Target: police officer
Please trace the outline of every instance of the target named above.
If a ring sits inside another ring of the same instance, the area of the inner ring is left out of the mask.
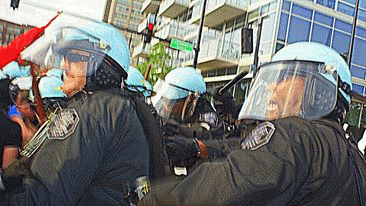
[[[67,107],[59,110],[37,133],[30,142],[31,146],[22,151],[23,156],[33,159],[30,165],[30,174],[25,178],[23,186],[20,191],[12,191],[9,198],[9,205],[129,205],[134,196],[130,195],[136,188],[139,195],[146,193],[147,177],[149,173],[149,150],[146,138],[132,101],[121,88],[122,79],[126,79],[130,63],[129,51],[127,43],[118,30],[107,24],[64,16],[54,21],[45,33],[44,37],[37,42],[22,55],[35,62],[43,62],[49,58],[41,54],[56,55],[62,58],[51,58],[55,60],[60,59],[59,65],[64,69],[62,91],[69,98]],[[9,176],[6,168],[1,175],[1,186],[7,193]]]
[[[257,73],[247,100],[244,103],[239,115],[239,119],[256,119],[262,121],[242,143],[242,149],[233,151],[224,162],[204,163],[182,181],[179,180],[155,187],[143,200],[140,205],[365,205],[366,173],[366,164],[362,155],[353,139],[346,139],[342,125],[351,100],[350,94],[352,85],[350,71],[344,59],[332,49],[319,43],[300,42],[286,46],[274,55],[272,62],[262,65]]]
[[[159,87],[153,87],[158,92],[152,98],[152,102],[158,114],[162,121],[165,140],[167,148],[167,152],[174,166],[182,167],[184,170],[191,167],[199,160],[203,158],[207,160],[214,159],[224,156],[226,149],[226,138],[224,141],[225,124],[209,102],[205,83],[201,74],[191,67],[180,67],[174,69],[167,74],[164,81],[161,82]]]

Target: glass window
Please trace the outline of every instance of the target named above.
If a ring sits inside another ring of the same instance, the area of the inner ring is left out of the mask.
[[[352,29],[352,25],[343,21],[336,19],[335,24],[335,28],[339,29],[343,31],[351,33]]]
[[[283,10],[290,11],[290,2],[286,1],[284,1],[282,7]]]
[[[288,43],[292,43],[302,41],[308,41],[309,37],[310,29],[310,22],[296,17],[292,16],[290,22],[290,26],[288,35],[288,39],[287,41]]]
[[[312,42],[316,42],[324,44],[328,46],[330,46],[331,39],[332,35],[332,30],[329,28],[327,28],[317,24],[314,24],[313,27],[312,35],[311,40]]]
[[[356,35],[361,37],[366,38],[366,29],[361,28],[357,26],[356,29]]]
[[[333,9],[335,8],[335,0],[317,0],[316,3],[320,4]]]
[[[332,49],[333,47],[337,52],[342,54],[343,53],[347,53],[349,50],[350,39],[350,35],[345,34],[341,32],[335,31],[334,32]]]
[[[364,21],[366,21],[366,11],[362,10],[359,10],[358,13],[358,19]]]
[[[292,8],[292,12],[299,15],[309,19],[313,18],[312,17],[312,10],[308,9],[305,8],[298,5],[294,3]]]
[[[320,23],[327,24],[325,25],[332,26],[333,24],[333,19],[335,18],[326,15],[315,11],[314,18],[314,20]]]
[[[352,65],[350,71],[351,69],[351,71],[352,76],[359,77],[357,78],[365,79],[365,77],[366,69],[365,69]]]
[[[338,5],[337,10],[343,13],[348,15],[353,16],[355,11],[354,7],[347,5],[343,3],[339,2]]]
[[[363,95],[364,86],[352,83],[352,90],[357,93]]]
[[[344,1],[355,5],[356,1],[357,0],[342,0]]]
[[[271,41],[273,38],[273,31],[274,27],[273,26],[275,23],[275,14],[273,13],[267,16],[263,19],[263,23],[262,28],[266,28],[264,29],[262,29],[261,40],[262,42],[267,41]]]
[[[359,64],[357,65],[365,66],[366,68],[366,57],[365,59],[366,53],[366,49],[365,51],[366,45],[366,41],[364,40],[358,39],[360,38],[355,38],[353,54],[352,59],[352,63]],[[358,52],[355,52],[356,51]]]
[[[282,12],[281,16],[280,23],[278,31],[278,35],[277,39],[280,40],[285,41],[287,28],[288,21],[289,15],[285,13]]]
[[[360,0],[359,3],[359,8],[366,8],[366,0]]]

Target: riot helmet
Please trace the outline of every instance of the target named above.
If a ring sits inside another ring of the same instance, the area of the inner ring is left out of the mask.
[[[157,92],[155,96],[152,97],[152,102],[160,117],[165,120],[172,118],[180,122],[184,122],[192,116],[196,108],[198,99],[202,94],[206,93],[206,86],[203,78],[201,74],[197,72],[194,68],[190,67],[180,67],[175,69],[174,69],[167,74],[164,81],[162,79],[159,84],[159,88],[154,87],[154,90]]]
[[[41,98],[45,107],[46,111],[53,111],[58,107],[62,107],[66,104],[67,100],[67,99],[66,95],[62,92],[61,87],[63,85],[63,81],[59,77],[53,76],[44,76],[40,78],[38,86]],[[33,91],[31,90],[29,97],[30,101],[33,102],[35,101]]]
[[[310,120],[328,117],[335,109],[344,120],[345,110],[348,110],[351,98],[350,95],[352,86],[351,79],[351,73],[344,59],[334,50],[320,43],[308,42],[299,42],[287,46],[276,53],[273,57],[271,62],[264,64],[260,66],[253,82],[248,97],[245,101],[239,114],[239,119],[273,120],[293,116],[298,116]]]
[[[125,82],[126,85],[129,90],[137,92],[141,92],[146,98],[151,97],[152,86],[151,85],[147,80],[145,80],[143,76],[139,70],[134,67],[131,66],[129,67],[128,76]]]
[[[87,92],[92,92],[98,90],[104,90],[110,88],[117,88],[121,87],[122,79],[126,79],[130,63],[129,49],[126,41],[119,31],[111,25],[105,23],[62,15],[57,18],[45,31],[44,35],[29,47],[21,54],[23,58],[36,64],[40,65],[49,69],[60,68],[64,70],[63,80],[67,80],[68,68],[64,65],[73,65],[77,63],[82,63],[86,66],[80,67],[80,74],[74,75],[86,75],[85,83],[82,89]]]

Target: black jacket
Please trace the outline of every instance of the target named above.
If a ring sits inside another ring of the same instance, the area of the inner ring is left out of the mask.
[[[365,185],[366,165],[361,153],[351,141],[346,139],[342,128],[338,123],[327,120],[309,122],[297,117],[292,117],[284,119],[260,124],[253,130],[251,134],[242,144],[242,149],[232,152],[224,162],[204,163],[191,174],[182,180],[165,182],[153,188],[151,192],[138,204],[140,205],[252,205],[365,205],[365,201],[361,204],[360,197],[364,198]]]
[[[57,115],[50,121],[46,139],[33,157],[31,165],[32,176],[25,179],[24,192],[11,195],[11,205],[115,205],[126,205],[124,198],[127,192],[127,185],[133,183],[135,179],[141,176],[148,176],[149,164],[149,153],[148,144],[133,103],[125,94],[116,94],[123,91],[110,92],[102,91],[88,96],[80,94],[69,101],[67,108],[58,111]]]

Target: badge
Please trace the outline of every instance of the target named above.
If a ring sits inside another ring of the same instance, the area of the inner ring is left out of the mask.
[[[79,117],[75,109],[62,109],[57,111],[55,115],[52,119],[49,126],[49,133],[48,138],[50,139],[63,140],[72,134],[75,130],[75,129],[79,122]]]
[[[253,129],[249,135],[242,143],[242,149],[247,150],[255,150],[261,147],[269,142],[275,130],[275,128],[273,124],[269,122],[264,122],[259,125],[254,129]]]

